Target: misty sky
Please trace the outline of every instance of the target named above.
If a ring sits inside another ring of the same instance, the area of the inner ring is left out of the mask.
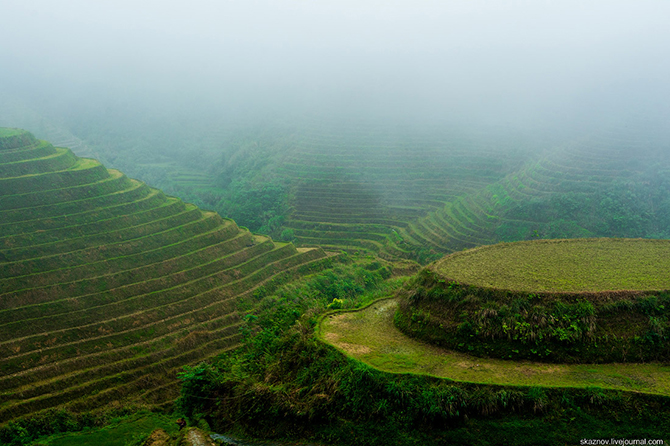
[[[57,101],[88,102],[90,107],[121,100],[166,104],[211,107],[346,107],[352,104],[411,115],[437,113],[528,118],[547,112],[551,116],[597,110],[657,107],[667,103],[670,74],[670,2],[666,1],[416,1],[218,1],[210,0],[170,1],[0,0],[0,87],[19,95],[53,98]]]

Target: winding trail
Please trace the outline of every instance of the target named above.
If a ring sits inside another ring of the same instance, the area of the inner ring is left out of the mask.
[[[670,364],[651,363],[639,364],[554,364],[526,361],[515,361],[481,358],[429,345],[404,335],[393,325],[393,317],[398,304],[396,300],[389,298],[376,301],[367,307],[357,310],[327,315],[320,323],[318,332],[321,339],[348,355],[382,371],[394,373],[409,373],[429,375],[463,382],[504,385],[583,388],[597,386],[603,388],[670,396]]]

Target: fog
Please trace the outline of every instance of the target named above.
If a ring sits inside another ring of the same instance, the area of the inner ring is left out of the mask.
[[[144,122],[199,122],[198,131],[207,131],[209,123],[270,120],[289,116],[334,115],[414,122],[445,120],[471,126],[502,126],[523,131],[577,132],[625,121],[631,116],[653,119],[667,114],[670,72],[670,30],[670,3],[663,1],[387,1],[132,1],[126,0],[98,1],[0,0],[0,96],[4,103],[0,112],[0,125],[23,126],[29,122],[24,111],[58,123],[74,133],[92,121],[130,128]]]

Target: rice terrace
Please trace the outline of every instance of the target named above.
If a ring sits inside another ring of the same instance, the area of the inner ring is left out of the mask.
[[[529,241],[483,247],[450,255],[421,271],[400,294],[402,302],[395,321],[404,332],[421,337],[438,344],[498,357],[538,359],[567,362],[627,362],[660,360],[668,354],[670,346],[664,340],[670,282],[666,272],[670,244],[665,240],[621,239],[574,239]]]
[[[95,160],[78,158],[68,149],[57,148],[17,129],[0,129],[0,177],[2,244],[0,270],[0,344],[1,421],[59,406],[80,412],[122,399],[140,401],[148,407],[159,407],[178,396],[178,372],[182,366],[240,345],[240,303],[259,286],[271,287],[275,279],[289,280],[314,269],[328,256],[318,248],[299,249],[241,229],[235,223],[166,195],[114,170],[108,170]]]
[[[562,2],[384,1],[146,1],[0,0],[0,446],[360,446],[670,444],[670,58],[670,3],[661,0]]]

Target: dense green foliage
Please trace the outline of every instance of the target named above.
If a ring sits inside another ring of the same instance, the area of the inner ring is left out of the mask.
[[[35,415],[10,422],[0,427],[0,444],[10,446],[21,446],[31,444],[41,444],[41,442],[32,443],[42,438],[66,433],[87,431],[117,423],[122,420],[144,416],[150,416],[149,412],[130,406],[122,409],[116,409],[96,414],[89,413],[77,414],[66,410],[50,409]]]
[[[287,187],[279,183],[273,183],[269,182],[257,187],[247,183],[237,183],[231,187],[225,197],[214,208],[222,215],[227,215],[237,222],[253,231],[271,235],[276,237],[281,235],[281,228],[288,214],[288,198]]]
[[[0,444],[13,446],[26,445],[40,437],[50,435],[66,432],[78,431],[95,426],[101,425],[104,421],[90,414],[77,415],[67,411],[51,409],[37,416],[8,423],[0,428]]]
[[[68,411],[51,409],[40,414],[8,423],[0,428],[0,444],[10,446],[19,446],[30,445],[39,446],[44,445],[73,446],[77,445],[122,446],[140,446],[144,444],[147,437],[156,429],[160,428],[176,437],[175,432],[177,428],[173,418],[157,412],[150,412],[145,409],[130,406],[96,413],[76,414]]]
[[[396,326],[405,333],[445,347],[488,357],[520,359],[533,359],[555,362],[640,362],[664,360],[670,352],[668,312],[670,305],[670,294],[666,292],[621,292],[603,296],[598,294],[562,294],[517,292],[472,286],[446,280],[429,269],[423,269],[400,293],[402,300],[395,319]]]
[[[394,375],[377,371],[316,340],[313,329],[319,311],[338,296],[348,296],[349,306],[356,302],[365,302],[385,288],[379,275],[356,267],[340,267],[263,298],[259,311],[247,315],[247,334],[243,348],[186,370],[181,376],[183,384],[179,405],[194,421],[203,418],[217,431],[233,431],[246,435],[269,438],[307,438],[332,444],[510,444],[556,444],[596,436],[640,437],[655,438],[669,434],[661,428],[670,415],[670,401],[666,398],[611,392],[596,388],[584,390],[528,388],[458,384],[448,380],[412,375]]]
[[[512,221],[501,224],[496,230],[499,239],[505,241],[513,241],[538,237],[550,239],[581,237],[627,237],[670,238],[670,179],[665,171],[655,170],[624,180],[617,180],[608,185],[604,185],[594,193],[576,192],[566,192],[543,197],[539,196],[526,201],[515,202],[505,213],[511,218],[538,222],[525,224]]]

